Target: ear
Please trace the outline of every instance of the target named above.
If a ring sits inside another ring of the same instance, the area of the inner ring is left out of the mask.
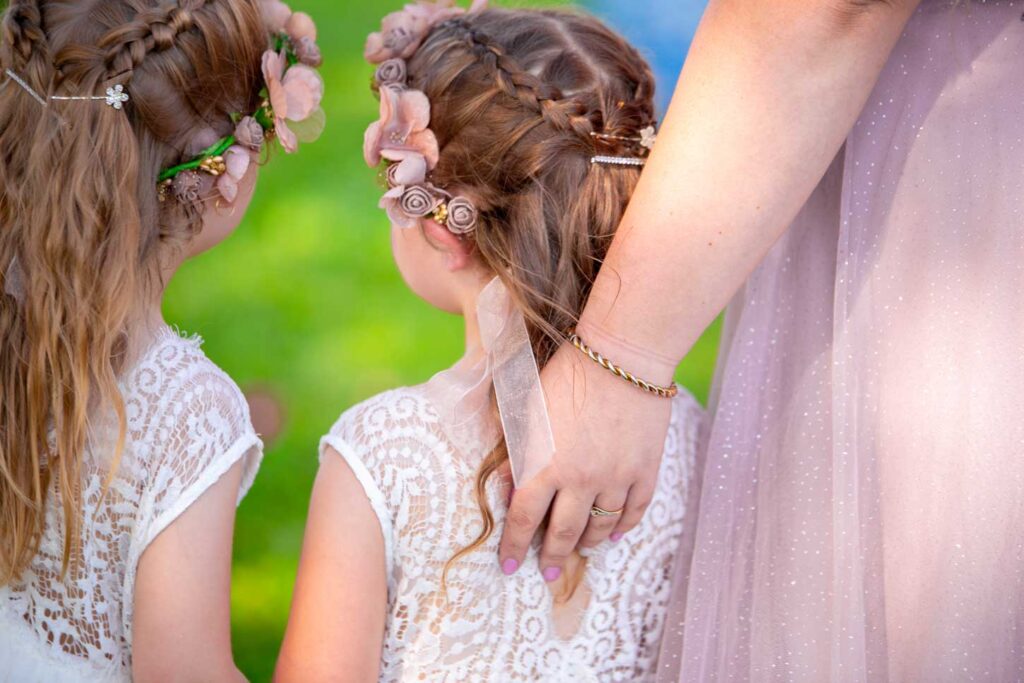
[[[450,272],[455,272],[466,269],[472,264],[473,244],[469,241],[458,237],[433,219],[426,218],[422,221],[426,237],[434,246],[445,254],[445,265]]]

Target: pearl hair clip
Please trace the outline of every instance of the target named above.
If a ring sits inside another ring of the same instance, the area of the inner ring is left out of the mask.
[[[44,107],[49,107],[49,101],[102,101],[115,110],[122,110],[125,103],[130,100],[129,94],[124,89],[123,85],[118,84],[108,88],[104,96],[51,96],[48,100],[39,94],[20,77],[9,68],[4,71],[8,77]]]

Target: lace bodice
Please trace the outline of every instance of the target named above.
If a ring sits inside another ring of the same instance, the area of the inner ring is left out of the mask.
[[[139,558],[150,543],[241,458],[245,469],[239,501],[252,483],[263,448],[252,428],[244,398],[233,381],[204,356],[197,341],[185,339],[165,329],[121,382],[128,420],[128,443],[105,496],[101,495],[110,471],[116,425],[100,419],[97,434],[83,460],[84,515],[80,567],[61,580],[63,531],[60,498],[55,488],[48,497],[45,528],[40,550],[26,573],[15,584],[0,588],[0,681],[130,681],[134,583]]]
[[[447,596],[441,587],[442,570],[451,557],[475,538],[483,523],[473,495],[477,468],[489,445],[484,443],[472,456],[455,451],[422,387],[385,393],[345,413],[322,442],[321,458],[330,446],[346,460],[361,483],[379,519],[385,543],[388,586],[388,618],[380,680],[388,682],[434,681],[652,681],[668,598],[670,569],[679,542],[702,411],[689,395],[676,398],[657,490],[644,522],[617,544],[608,544],[589,555],[584,586],[579,589],[585,596],[574,633],[555,632],[552,593],[539,574],[536,547],[518,573],[505,578],[497,563],[498,533],[481,548],[449,571]],[[496,477],[489,482],[488,498],[500,529],[506,512],[507,492]]]

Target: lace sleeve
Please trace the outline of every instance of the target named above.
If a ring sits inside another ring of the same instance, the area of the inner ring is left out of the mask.
[[[262,445],[252,426],[246,402],[238,387],[222,373],[210,369],[191,378],[181,386],[163,425],[164,432],[158,442],[163,446],[163,453],[156,458],[150,473],[148,500],[144,503],[140,526],[146,529],[139,553],[239,461],[243,461],[243,477],[237,500],[241,502],[254,480],[262,455]]]
[[[352,470],[363,489],[379,522],[384,542],[389,594],[394,593],[397,568],[395,564],[399,537],[412,517],[408,510],[410,497],[418,492],[419,484],[415,474],[424,472],[424,454],[440,446],[436,415],[422,396],[412,389],[400,389],[377,396],[345,412],[320,443],[321,462],[330,448],[337,452]]]
[[[244,396],[231,379],[212,366],[194,372],[177,386],[171,388],[165,402],[167,407],[155,431],[150,457],[144,468],[148,471],[125,578],[125,623],[130,634],[135,575],[141,556],[154,539],[178,518],[237,463],[243,462],[243,476],[237,500],[241,501],[253,483],[262,457],[262,444],[252,426]]]

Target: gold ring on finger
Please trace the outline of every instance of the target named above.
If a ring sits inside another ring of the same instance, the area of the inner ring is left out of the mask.
[[[616,510],[607,510],[595,505],[591,509],[590,513],[592,517],[609,517],[621,515],[624,511],[624,508]]]

